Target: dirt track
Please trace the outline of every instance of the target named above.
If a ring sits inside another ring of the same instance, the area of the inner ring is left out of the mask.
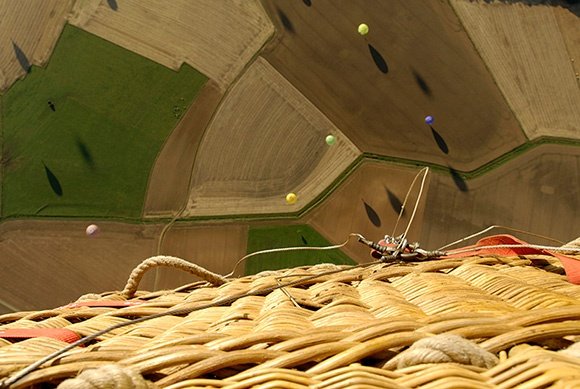
[[[107,1],[94,1],[80,0],[74,10],[74,14],[70,19],[71,23],[92,33],[159,63],[177,70],[182,63],[186,62],[219,84],[222,89],[226,88],[273,33],[273,27],[257,0],[246,0],[239,2],[230,2],[207,0],[174,0],[169,3],[165,3],[154,0],[130,0],[118,1],[118,9],[113,9]]]
[[[258,58],[225,98],[208,128],[198,150],[194,166],[189,204],[183,216],[195,216],[294,212],[310,202],[336,179],[356,158],[360,152],[336,127],[263,59]],[[298,193],[299,201],[293,205],[286,205],[284,198],[288,192]],[[335,134],[338,143],[330,147],[325,143],[326,134]]]
[[[576,74],[578,66],[571,61],[575,54],[580,56],[580,24],[577,17],[563,7],[541,6],[531,6],[519,3],[514,4],[475,2],[460,0],[451,0],[453,5],[507,100],[530,138],[542,136],[556,136],[580,139],[580,90]]]
[[[69,11],[74,0],[45,0],[41,1],[29,0],[19,0],[17,1],[0,1],[0,19],[2,23],[0,30],[0,92],[4,91],[18,79],[24,77],[30,65],[40,66],[45,64],[51,54],[64,25]]]
[[[310,8],[300,1],[278,2],[263,0],[265,7],[281,32],[263,56],[351,139],[362,151],[451,165],[460,170],[472,170],[523,143],[525,137],[508,105],[462,27],[453,10],[447,2],[415,0],[367,1],[348,1],[316,0]],[[436,118],[434,128],[446,145],[438,146],[431,129],[422,122],[429,113]],[[362,21],[370,26],[370,33],[364,38],[357,34],[357,27]],[[369,45],[375,47],[374,60]],[[446,148],[448,155],[441,151]]]

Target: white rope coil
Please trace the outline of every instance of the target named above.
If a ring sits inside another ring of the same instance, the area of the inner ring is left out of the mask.
[[[158,387],[155,384],[145,380],[139,373],[130,368],[125,368],[115,364],[109,364],[98,368],[85,370],[81,374],[74,378],[63,381],[56,389],[153,389]]]
[[[580,359],[580,342],[576,342],[565,349],[560,351],[563,354]]]
[[[441,334],[435,336],[424,338],[416,342],[409,348],[391,359],[384,367],[388,369],[403,368],[420,364],[435,363],[456,363],[481,367],[490,368],[496,365],[500,361],[495,355],[483,349],[474,343],[457,335],[451,334]]]

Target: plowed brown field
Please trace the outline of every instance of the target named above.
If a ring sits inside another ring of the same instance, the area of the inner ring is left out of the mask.
[[[361,151],[450,165],[459,170],[472,170],[526,142],[525,136],[501,93],[450,5],[445,1],[402,0],[377,1],[373,0],[346,1],[318,0],[309,7],[299,1],[278,2],[263,0],[265,7],[281,33],[263,56],[338,127]],[[433,132],[424,122],[425,115],[435,116],[434,129],[446,145],[438,145]],[[370,26],[370,33],[363,38],[357,32],[357,26],[363,22]]]

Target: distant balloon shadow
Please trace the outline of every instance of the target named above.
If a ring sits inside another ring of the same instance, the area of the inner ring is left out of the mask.
[[[283,11],[278,8],[277,9],[277,13],[284,28],[291,33],[295,33],[295,29],[293,24],[288,17]]]
[[[54,174],[46,165],[44,162],[42,162],[45,170],[45,172],[51,188],[56,195],[60,197],[63,195],[63,190],[59,180],[58,179]]]
[[[467,183],[459,173],[458,171],[450,167],[449,166],[450,173],[454,182],[454,183],[458,189],[462,192],[468,192],[469,189]]]
[[[118,4],[116,0],[107,0],[107,2],[109,6],[112,10],[117,11],[118,9]]]
[[[77,138],[76,140],[76,144],[79,151],[83,159],[91,169],[94,169],[95,165],[93,156],[86,144],[81,140]]]
[[[30,71],[31,65],[29,60],[25,53],[22,50],[14,41],[12,41],[13,49],[15,53],[17,59],[20,65],[27,73]]]
[[[312,1],[310,0],[303,0],[304,4],[309,7],[312,5]]]
[[[368,43],[368,47],[371,55],[377,67],[382,73],[387,74],[389,70],[388,65],[386,61],[379,51],[372,45]]]
[[[441,151],[446,154],[450,153],[449,152],[449,149],[443,137],[437,132],[433,126],[429,126],[431,129],[433,137]]]
[[[412,72],[414,77],[417,84],[424,94],[431,98],[432,95],[432,91],[426,81],[416,70],[412,69]]]
[[[400,199],[392,192],[387,188],[385,187],[387,194],[389,202],[393,210],[398,214],[400,213],[403,207],[403,205]],[[405,212],[404,208],[402,213],[404,216]]]
[[[377,212],[367,203],[363,200],[363,202],[368,218],[371,223],[377,227],[381,227],[381,220]]]

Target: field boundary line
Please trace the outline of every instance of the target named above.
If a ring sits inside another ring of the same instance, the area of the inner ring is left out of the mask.
[[[341,175],[312,201],[299,211],[291,213],[276,213],[198,216],[183,218],[175,217],[170,219],[166,217],[156,218],[107,217],[86,215],[78,216],[52,216],[41,217],[33,215],[16,215],[0,219],[0,224],[5,221],[20,220],[98,220],[114,222],[122,222],[134,224],[158,224],[168,221],[172,223],[182,222],[193,223],[229,222],[233,223],[242,222],[261,222],[286,220],[291,221],[298,221],[325,199],[332,194],[337,187],[352,174],[359,165],[366,162],[381,162],[397,166],[421,168],[427,166],[436,174],[447,174],[451,171],[449,167],[415,160],[391,157],[367,153],[363,153],[356,159],[352,163]],[[524,144],[474,170],[468,172],[456,171],[464,180],[470,180],[482,176],[530,150],[543,145],[560,145],[570,147],[580,147],[580,140],[574,140],[566,138],[540,137]]]

